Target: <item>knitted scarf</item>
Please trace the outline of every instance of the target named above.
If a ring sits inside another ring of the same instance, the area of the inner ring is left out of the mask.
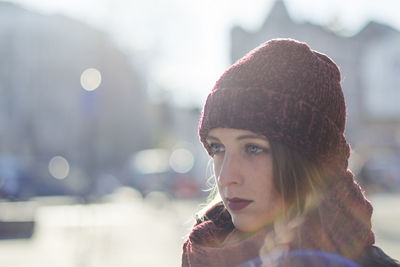
[[[318,207],[306,215],[304,221],[300,227],[300,238],[295,238],[290,244],[290,250],[302,249],[319,250],[338,254],[355,261],[364,249],[374,244],[374,235],[371,229],[372,206],[364,196],[359,185],[355,181],[352,173],[348,170],[338,182],[330,187]],[[217,205],[207,212],[204,221],[198,220],[183,247],[182,266],[186,267],[203,266],[236,266],[258,257],[266,235],[272,228],[265,228],[245,239],[233,244],[222,246],[223,241],[234,228],[231,218],[227,210],[221,205]]]

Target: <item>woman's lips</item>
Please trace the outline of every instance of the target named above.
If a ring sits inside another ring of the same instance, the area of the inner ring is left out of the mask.
[[[254,201],[250,200],[249,200],[237,198],[227,198],[227,205],[229,209],[233,211],[237,211],[241,210],[245,208],[252,202]]]

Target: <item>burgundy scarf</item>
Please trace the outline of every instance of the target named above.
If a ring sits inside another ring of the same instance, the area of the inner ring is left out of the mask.
[[[348,170],[337,183],[331,186],[318,208],[308,214],[300,229],[301,241],[295,240],[290,244],[290,249],[313,249],[326,251],[341,255],[352,260],[356,260],[363,250],[374,243],[374,235],[371,229],[372,206],[365,197],[360,187],[355,181],[352,173]],[[225,238],[234,228],[229,214],[223,206],[219,205],[206,212],[206,221],[198,221],[183,246],[182,267],[209,266],[236,266],[258,257],[261,246],[262,247],[267,230],[264,229],[241,241],[231,245],[221,246]]]

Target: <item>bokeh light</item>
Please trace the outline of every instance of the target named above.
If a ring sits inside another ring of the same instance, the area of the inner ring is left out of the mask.
[[[180,173],[186,173],[190,171],[193,168],[194,164],[194,159],[193,154],[189,150],[184,148],[180,148],[173,151],[170,157],[169,162],[170,166],[175,172]]]
[[[144,174],[159,173],[167,172],[169,168],[168,164],[169,152],[164,149],[149,149],[147,150],[143,150],[137,153],[134,158],[134,167],[142,173]]]
[[[102,77],[100,71],[94,68],[89,68],[82,72],[80,80],[82,88],[86,90],[87,91],[91,91],[95,90],[100,86],[102,79]]]
[[[69,174],[70,170],[70,167],[68,162],[64,157],[60,156],[54,156],[50,161],[48,167],[50,173],[54,178],[58,179],[62,179],[66,178]]]

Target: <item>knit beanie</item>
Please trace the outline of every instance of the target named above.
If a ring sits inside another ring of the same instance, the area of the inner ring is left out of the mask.
[[[349,146],[346,141],[344,135],[346,111],[344,98],[340,83],[341,79],[338,67],[328,56],[312,50],[307,44],[290,39],[274,39],[262,44],[251,51],[225,71],[215,85],[208,97],[203,109],[199,125],[200,140],[210,154],[210,148],[206,140],[207,134],[211,129],[219,127],[249,130],[264,135],[271,141],[283,143],[299,152],[310,160],[322,166],[342,172],[347,169],[349,153]]]

